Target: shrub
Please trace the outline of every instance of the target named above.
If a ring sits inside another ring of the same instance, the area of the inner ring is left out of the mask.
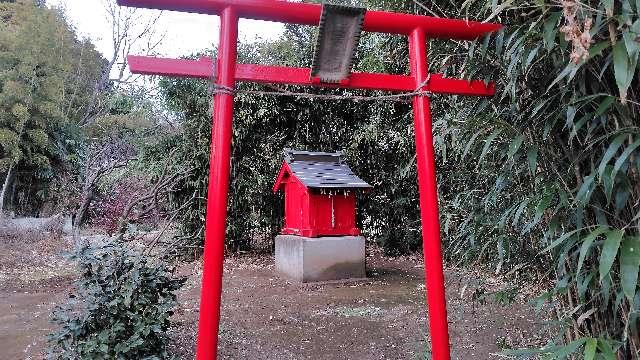
[[[184,279],[174,278],[170,267],[164,259],[148,255],[121,241],[111,241],[97,245],[82,245],[70,258],[79,266],[80,276],[67,303],[54,311],[53,322],[58,325],[58,329],[50,335],[50,358],[59,359],[78,359],[129,358],[133,359],[152,358],[162,358],[166,356],[165,346],[166,342],[165,333],[169,326],[169,319],[177,302],[175,292],[184,283]]]

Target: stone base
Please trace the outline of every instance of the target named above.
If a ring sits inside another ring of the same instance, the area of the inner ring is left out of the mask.
[[[296,281],[305,282],[336,280],[366,277],[365,268],[365,239],[361,236],[352,236],[330,237],[310,238],[292,235],[278,235],[275,240],[276,269],[283,275]]]

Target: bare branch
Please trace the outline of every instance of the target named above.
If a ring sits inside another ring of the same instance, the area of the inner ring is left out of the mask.
[[[111,40],[113,48],[111,55],[99,79],[95,85],[90,103],[85,112],[80,124],[85,125],[92,122],[107,110],[100,96],[107,88],[110,83],[116,85],[129,84],[132,75],[127,73],[127,57],[132,50],[150,53],[161,44],[165,36],[164,34],[158,36],[157,26],[163,12],[158,13],[147,20],[138,9],[126,8],[118,6],[115,0],[102,0],[106,15],[106,20],[111,26]],[[111,77],[115,70],[116,75],[115,79]],[[147,46],[138,46],[141,42]]]

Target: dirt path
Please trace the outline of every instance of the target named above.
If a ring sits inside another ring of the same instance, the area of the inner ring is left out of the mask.
[[[0,360],[31,359],[43,359],[42,354],[46,346],[46,337],[52,327],[49,321],[52,308],[65,299],[73,276],[72,267],[62,258],[61,253],[70,248],[70,242],[61,237],[49,235],[40,230],[9,229],[0,222]]]
[[[368,259],[369,280],[360,282],[336,284],[310,285],[293,284],[281,279],[275,274],[271,256],[263,257],[244,257],[228,259],[225,266],[220,352],[223,359],[429,359],[429,338],[426,332],[427,316],[424,303],[423,268],[417,258],[386,259],[375,256]],[[523,300],[523,296],[514,296],[507,284],[460,269],[447,269],[448,301],[453,359],[496,359],[501,348],[538,345],[545,337],[546,322]],[[180,293],[181,307],[175,317],[176,325],[172,331],[173,339],[172,352],[180,358],[192,358],[197,326],[199,290],[199,266],[192,264],[181,270],[192,274],[187,285]],[[504,289],[508,289],[497,296],[482,296],[475,291],[476,302],[471,300],[475,288]]]
[[[368,256],[368,280],[359,282],[303,285],[287,282],[275,274],[272,255],[230,257],[225,264],[223,303],[219,350],[221,359],[332,359],[429,359],[429,338],[426,330],[427,318],[424,302],[423,269],[419,257],[385,258],[379,252]],[[0,238],[0,359],[42,359],[46,344],[46,336],[53,326],[49,323],[51,310],[66,298],[73,276],[73,267],[62,259],[59,253],[70,248],[70,243],[61,239],[53,240],[33,234],[19,238]],[[496,359],[501,348],[537,345],[547,337],[544,317],[536,314],[526,302],[522,290],[510,291],[510,286],[499,279],[466,270],[448,268],[446,272],[451,340],[453,359]],[[190,278],[179,294],[180,305],[173,319],[170,350],[178,359],[193,359],[197,327],[201,262],[180,265],[179,272]],[[507,289],[496,296],[484,292]]]
[[[31,286],[7,290],[3,288],[0,297],[0,345],[0,359],[12,360],[21,359],[42,359],[46,344],[46,337],[53,327],[49,320],[52,309],[58,304],[65,299],[69,283],[61,282],[49,285],[41,284],[36,289]]]

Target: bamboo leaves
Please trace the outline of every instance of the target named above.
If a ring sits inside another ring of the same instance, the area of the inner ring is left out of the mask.
[[[602,158],[598,170],[598,174],[600,179],[602,180],[605,169],[608,163],[614,156],[621,146],[623,142],[628,136],[627,134],[620,134],[614,138],[614,139],[610,144]]]
[[[514,138],[509,147],[507,155],[509,159],[513,159],[513,157],[517,151],[518,151],[522,144],[525,138],[525,136],[524,135],[520,135],[515,138]]]
[[[538,354],[543,355],[542,359],[564,360],[577,353],[583,347],[583,360],[590,360],[598,359],[609,360],[616,360],[616,356],[613,352],[613,348],[609,341],[603,338],[581,337],[565,345],[549,345],[541,349],[529,349],[507,350],[503,351],[503,354],[509,356],[525,356],[529,358],[533,355]]]
[[[595,177],[594,173],[584,178],[582,185],[580,187],[576,196],[576,201],[582,205],[587,204],[593,192],[595,186],[594,181]]]
[[[538,155],[538,151],[535,147],[530,147],[527,151],[527,162],[529,166],[529,171],[530,169],[531,173],[535,175],[537,167]]]
[[[639,139],[630,144],[617,159],[615,163],[611,173],[611,177],[615,179],[617,175],[618,172],[629,158],[632,153],[640,146],[640,139]]]
[[[501,92],[483,112],[494,111],[483,116],[470,104],[454,99],[448,103],[460,117],[449,130],[455,131],[458,145],[447,146],[447,159],[441,187],[466,194],[443,203],[448,222],[448,234],[456,249],[471,248],[464,254],[502,262],[503,268],[518,266],[518,256],[536,253],[546,269],[556,268],[555,300],[564,306],[576,334],[584,334],[587,339],[547,348],[539,354],[582,355],[587,359],[616,359],[620,339],[626,351],[639,345],[624,338],[621,323],[625,322],[621,314],[637,303],[638,269],[637,246],[640,188],[640,127],[637,120],[638,108],[637,78],[640,43],[640,0],[616,2],[612,0],[544,2],[530,1],[515,2],[502,9],[503,0],[469,1],[466,12],[485,11],[476,18],[483,19],[492,16],[509,26],[482,43],[482,51],[475,49],[472,60],[461,63],[467,73],[491,71]],[[573,56],[576,40],[580,40],[584,51],[579,58]],[[581,305],[593,312],[587,317],[571,310]],[[461,52],[456,47],[444,45],[446,54]],[[452,57],[448,55],[436,66],[450,65]],[[495,248],[495,244],[506,244],[510,236],[509,246]],[[481,166],[469,159],[479,159]]]
[[[498,6],[494,8],[494,11],[483,21],[487,22],[494,18],[497,15],[513,3],[514,0],[507,0]]]
[[[523,65],[523,70],[524,68],[525,72],[528,70],[534,59],[537,55],[540,49],[540,46],[537,46],[535,47],[529,51],[529,53]]]
[[[479,165],[488,153],[491,146],[491,145],[496,138],[502,131],[502,129],[495,129],[485,141],[485,145],[483,147],[482,151],[478,160]]]
[[[602,0],[601,2],[604,6],[605,10],[607,14],[612,14],[613,12],[614,4],[614,0]]]
[[[597,340],[592,338],[590,338],[586,341],[583,356],[584,356],[584,360],[594,360],[596,354],[597,344]]]
[[[545,47],[547,50],[551,50],[555,44],[555,38],[557,35],[558,29],[557,25],[562,14],[560,11],[551,14],[547,19],[544,24],[543,29],[543,38]]]
[[[560,349],[554,354],[556,359],[565,359],[570,355],[574,353],[585,343],[587,339],[585,338],[582,338],[575,340],[566,346]]]
[[[577,229],[570,232],[564,234],[554,241],[547,247],[542,251],[548,251],[558,246],[563,244],[567,239],[571,238],[574,234],[578,233],[581,229]]]
[[[578,264],[576,272],[578,274],[580,274],[585,260],[588,254],[595,239],[600,235],[607,231],[608,227],[603,226],[599,226],[582,240],[582,245],[580,250]]]
[[[620,251],[620,271],[621,285],[624,293],[631,302],[635,296],[638,277],[638,273],[640,266],[640,237],[636,236],[628,236],[623,239]]]
[[[613,58],[614,70],[616,82],[620,93],[621,102],[626,105],[627,99],[627,93],[636,72],[636,67],[638,63],[638,58],[640,51],[640,43],[636,39],[640,31],[640,20],[637,20],[633,26],[634,31],[627,30],[623,32],[623,41],[619,41],[614,45],[612,54]]]
[[[604,50],[610,47],[611,43],[608,41],[602,41],[604,42],[597,43],[597,44],[590,47],[589,52],[589,59],[593,59],[593,58],[602,54]]]
[[[623,230],[612,230],[607,232],[607,236],[602,248],[600,258],[599,266],[600,282],[608,275],[617,255],[624,232]]]
[[[606,113],[609,109],[615,99],[613,96],[605,96],[605,97],[599,105],[594,114],[594,118],[602,115]]]
[[[619,42],[614,45],[613,50],[613,58],[616,82],[620,92],[620,96],[624,104],[626,102],[627,90],[630,84],[633,73],[630,73],[631,67],[626,47],[624,42]]]
[[[616,360],[617,358],[611,345],[608,341],[604,341],[601,339],[599,339],[598,344],[598,348],[600,351],[600,355],[606,360]]]
[[[611,229],[605,226],[599,226],[582,239],[580,248],[576,273],[580,278],[583,266],[596,239],[601,235],[605,234],[606,236],[601,249],[598,268],[600,281],[604,286],[609,280],[609,276],[616,258],[620,253],[620,282],[624,293],[631,301],[635,295],[640,267],[640,237],[634,236],[630,236],[624,237],[624,230]],[[566,247],[571,247],[577,241],[573,236],[582,230],[578,229],[573,231],[565,233],[547,247],[544,251],[548,251],[562,245]],[[583,288],[582,294],[589,281],[589,276],[585,276],[582,283],[577,284]]]

